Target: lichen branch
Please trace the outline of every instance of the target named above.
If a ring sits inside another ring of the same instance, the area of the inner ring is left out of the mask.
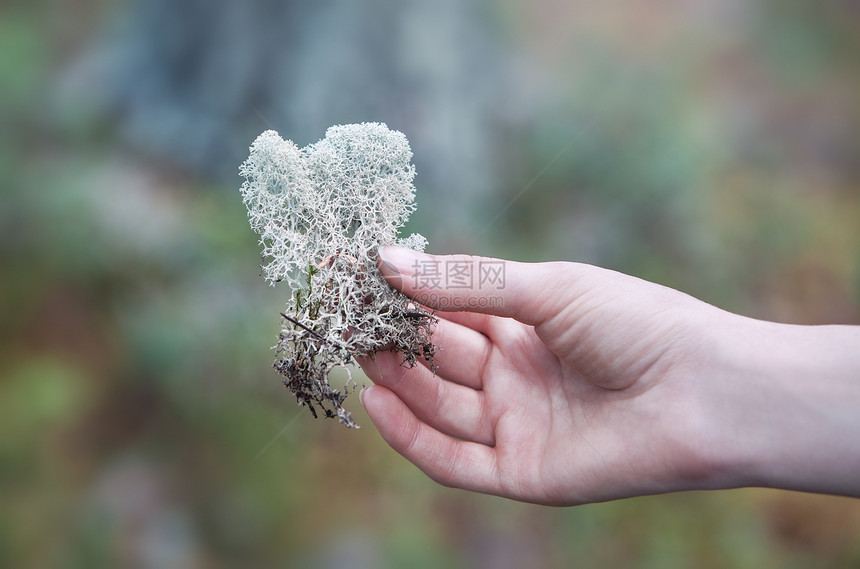
[[[379,246],[397,243],[423,251],[427,240],[416,234],[400,240],[396,235],[414,209],[414,168],[410,162],[412,154],[405,136],[377,122],[330,127],[321,141],[301,149],[272,131],[263,132],[254,142],[240,172],[247,179],[240,189],[252,229],[259,233],[263,256],[262,275],[272,284],[286,281],[294,292],[288,299],[276,348],[275,369],[285,377],[284,384],[317,418],[319,408],[326,417],[335,417],[348,426],[356,425],[342,404],[354,383],[349,380],[342,391],[331,388],[327,378],[331,371],[382,350],[393,350],[401,354],[406,365],[414,365],[421,357],[432,363],[435,350],[430,339],[435,319],[428,310],[416,306],[406,296],[390,287],[377,269],[375,256]]]

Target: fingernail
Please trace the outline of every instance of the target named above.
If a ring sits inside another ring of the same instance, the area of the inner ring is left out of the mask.
[[[403,275],[412,275],[416,273],[422,261],[428,261],[432,258],[425,254],[405,247],[390,245],[379,248],[380,269],[387,275],[392,276],[396,274]]]
[[[366,390],[367,392],[368,387],[362,387],[362,388],[359,392],[359,398],[360,402],[364,407],[364,395]]]

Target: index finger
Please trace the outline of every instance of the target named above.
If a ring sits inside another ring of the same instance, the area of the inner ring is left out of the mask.
[[[486,257],[463,255],[430,255],[399,246],[381,247],[379,254],[380,271],[389,283],[425,306],[442,311],[467,311],[513,318],[529,325],[540,324],[560,310],[569,294],[561,294],[567,284],[561,276],[569,263],[522,263]]]

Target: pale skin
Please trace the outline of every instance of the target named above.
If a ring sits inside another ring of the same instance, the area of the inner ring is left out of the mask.
[[[673,491],[760,486],[860,496],[860,326],[796,326],[759,321],[729,313],[669,288],[594,266],[563,262],[526,264],[504,261],[504,286],[476,286],[480,269],[501,261],[467,256],[429,256],[395,246],[380,250],[380,269],[392,286],[439,312],[433,341],[438,347],[435,374],[427,366],[403,367],[399,355],[383,351],[361,365],[375,384],[362,392],[361,401],[386,443],[440,484],[541,504],[572,505]],[[450,261],[472,266],[473,287],[447,287],[444,271]],[[434,264],[442,270],[440,283],[420,278]]]

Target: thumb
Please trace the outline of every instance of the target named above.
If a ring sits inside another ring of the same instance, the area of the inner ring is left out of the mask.
[[[394,287],[425,306],[442,311],[467,311],[514,318],[526,324],[535,325],[543,322],[562,307],[566,300],[562,290],[566,263],[522,263],[486,257],[463,255],[430,255],[400,246],[384,246],[379,250],[379,268],[386,280]]]

